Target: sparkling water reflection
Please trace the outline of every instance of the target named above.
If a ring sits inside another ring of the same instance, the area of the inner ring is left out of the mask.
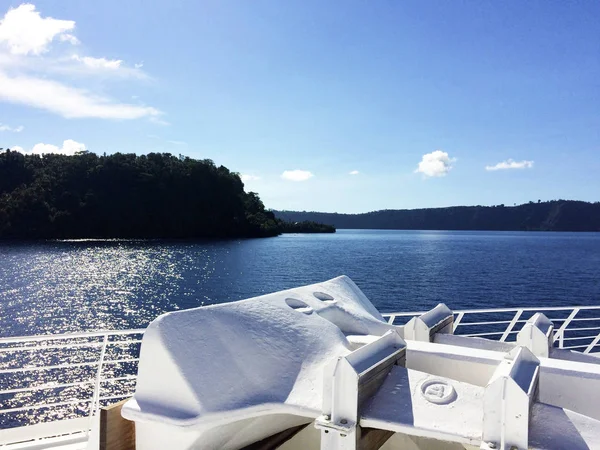
[[[156,241],[66,241],[41,243],[1,244],[0,249],[0,336],[10,336],[77,331],[144,327],[159,314],[163,312],[240,299],[327,279],[342,274],[350,275],[381,311],[428,309],[441,300],[453,308],[540,305],[598,304],[600,297],[600,233],[535,233],[341,230],[333,235],[287,235],[270,239],[182,242]]]

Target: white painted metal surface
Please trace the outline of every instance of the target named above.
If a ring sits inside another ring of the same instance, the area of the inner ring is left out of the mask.
[[[505,354],[529,349],[538,357],[537,390],[520,389],[527,394],[528,435],[511,442],[506,436],[519,427],[504,419],[500,438],[488,437],[497,449],[503,442],[519,448],[527,439],[531,448],[600,448],[600,359],[591,355],[600,351],[600,307],[512,308],[451,311],[442,305],[429,312],[380,314],[349,279],[341,278],[334,289],[322,283],[239,303],[201,309],[206,322],[201,325],[192,313],[185,321],[193,332],[157,327],[143,340],[171,348],[165,339],[176,337],[173,342],[194,338],[178,358],[193,362],[174,371],[187,388],[171,387],[164,379],[156,384],[156,390],[167,388],[162,397],[148,396],[129,411],[131,418],[155,419],[138,423],[141,433],[150,436],[139,449],[172,447],[169,439],[161,441],[160,434],[170,436],[173,424],[214,428],[204,446],[193,436],[180,448],[238,448],[258,438],[318,418],[327,407],[322,401],[323,367],[374,343],[391,328],[406,338],[406,368],[394,367],[376,393],[370,392],[365,408],[357,408],[354,416],[344,413],[331,422],[347,421],[346,425],[380,428],[400,433],[386,444],[384,449],[406,448],[425,449],[486,447],[485,425],[481,419],[494,403],[491,386],[499,382],[505,395],[512,380],[528,379],[506,370]],[[145,329],[0,339],[0,445],[9,448],[81,448],[87,442],[98,407],[133,395],[136,384],[139,346]],[[209,329],[214,320],[209,311],[223,310],[224,316],[236,317],[240,303],[249,304],[245,311],[253,311],[250,328],[238,319],[221,321],[219,327]],[[172,356],[150,360],[139,374],[171,371],[165,364]],[[277,400],[278,385],[276,379],[289,372],[295,382],[287,393]],[[194,376],[203,381],[210,378],[214,399],[207,402],[207,391],[196,390]],[[239,379],[268,388],[229,392],[227,386],[237,386]],[[265,348],[265,329],[273,329],[273,346]],[[304,359],[311,353],[323,356],[315,366]],[[261,374],[243,371],[250,366],[263,366]],[[212,365],[221,367],[220,373],[211,375],[205,370]],[[304,346],[297,333],[314,336]],[[523,402],[516,400],[510,404],[523,412]],[[289,358],[301,371],[288,370]],[[556,431],[557,425],[562,432],[553,440],[547,437]],[[300,444],[295,448],[291,439],[288,450],[309,448]],[[446,439],[446,447],[435,447],[439,439]],[[400,326],[416,316],[411,327]],[[188,401],[202,398],[201,407]],[[263,355],[274,354],[273,365]],[[205,356],[194,362],[202,348]],[[332,448],[342,448],[339,438]],[[302,432],[299,438],[316,435]],[[553,420],[554,428],[543,421]],[[310,367],[319,367],[308,375]],[[36,426],[19,426],[39,422]]]
[[[353,347],[345,336],[359,334],[380,336],[391,330],[397,335],[396,328],[386,323],[366,297],[348,277],[339,277],[329,281],[267,295],[248,300],[165,314],[150,324],[144,335],[136,392],[123,408],[123,417],[136,422],[136,443],[139,450],[164,449],[167,436],[169,449],[188,449],[202,441],[202,448],[238,449],[265,437],[265,426],[273,433],[311,421],[321,414],[323,397],[323,372],[332,360],[349,354]]]
[[[552,322],[542,313],[537,313],[524,324],[522,329],[517,333],[516,344],[528,348],[535,356],[542,357],[549,357],[554,341],[554,327]]]
[[[325,370],[323,388],[322,414],[315,422],[315,427],[321,430],[321,450],[337,449],[342,450],[356,450],[361,433],[359,424],[362,403],[369,399],[378,389],[394,365],[405,363],[406,344],[396,330],[390,330],[381,337],[359,348],[346,356],[335,359]]]
[[[485,389],[483,411],[483,428],[481,450],[487,450],[491,449],[510,450],[516,448],[527,449],[529,445],[530,408],[535,399],[539,378],[539,369],[540,363],[530,350],[524,347],[517,347],[504,356],[504,360],[499,364]]]
[[[600,306],[567,306],[563,307],[539,307],[476,309],[460,310],[454,311],[454,334],[470,337],[480,337],[502,342],[509,341],[514,341],[518,332],[531,316],[538,312],[544,314],[558,328],[554,334],[553,343],[556,347],[586,353],[600,352]],[[390,324],[403,325],[413,317],[427,313],[427,311],[420,311],[416,312],[398,312],[382,314]]]
[[[481,440],[482,410],[484,388],[412,369],[395,367],[385,381],[378,394],[370,400],[362,414],[361,426],[393,431],[415,437],[434,439],[448,444],[452,442],[462,445],[479,445]]]
[[[436,307],[422,315],[413,317],[409,321],[404,327],[404,335],[406,339],[430,342],[436,333],[445,334],[452,333],[453,329],[453,312],[445,305],[440,303]]]

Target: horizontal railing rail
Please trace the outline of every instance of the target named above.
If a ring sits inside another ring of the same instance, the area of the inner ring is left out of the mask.
[[[88,433],[97,410],[109,402],[129,397],[134,393],[141,338],[145,329],[106,331],[0,338],[0,447],[2,443],[2,429],[14,429],[22,426],[59,420],[88,417],[89,421],[74,420],[70,423],[87,424],[84,429],[70,431]]]
[[[585,306],[577,307],[571,306],[569,307],[537,307],[515,308],[469,309],[454,311],[454,333],[470,337],[479,337],[502,341],[514,341],[520,329],[534,313],[539,312],[544,314],[555,324],[554,345],[559,348],[574,350],[584,353],[600,352],[600,306]],[[402,325],[414,316],[423,314],[427,311],[420,312],[407,312],[387,313],[383,314],[390,324]]]

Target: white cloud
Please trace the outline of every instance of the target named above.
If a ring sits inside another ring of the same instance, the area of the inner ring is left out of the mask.
[[[45,58],[33,57],[28,57],[26,61],[20,61],[21,65],[31,72],[41,73],[44,75],[52,74],[74,76],[80,79],[92,77],[108,79],[117,78],[128,79],[149,80],[153,79],[137,65],[133,67],[127,66],[124,60],[120,59],[112,59],[104,57],[93,57],[74,53],[69,56],[43,57]],[[0,66],[3,60],[0,57]]]
[[[80,42],[74,35],[66,33],[64,33],[60,35],[59,36],[60,41],[64,42],[68,42],[72,44],[73,45],[78,45]]]
[[[9,131],[18,133],[24,130],[24,126],[22,126],[12,127],[8,125],[0,123],[0,132],[5,131]]]
[[[119,119],[135,119],[143,117],[149,117],[157,120],[161,112],[152,107],[120,103],[92,94],[88,91],[71,87],[54,81],[23,76],[9,77],[0,72],[0,100],[26,105],[53,112],[68,118],[92,118]]]
[[[34,154],[38,155],[51,154],[60,154],[70,156],[72,156],[79,152],[87,150],[85,144],[77,142],[68,138],[63,143],[62,147],[50,144],[39,143],[34,146],[31,151],[24,151],[22,147],[18,146],[13,146],[12,151],[18,151],[25,154]]]
[[[500,162],[493,166],[486,166],[484,170],[491,171],[511,169],[518,169],[533,168],[534,161],[525,160],[518,162],[512,159],[508,159],[505,161]]]
[[[100,89],[104,90],[108,86],[95,84],[93,88],[83,89],[90,86],[87,82],[91,76],[103,80],[118,78],[143,80],[150,78],[141,69],[141,65],[127,67],[122,60],[91,57],[78,54],[72,55],[61,50],[61,46],[80,43],[73,33],[76,21],[55,19],[51,17],[43,17],[33,4],[24,3],[17,7],[9,9],[0,20],[0,101],[24,105],[48,111],[69,118],[136,119],[145,117],[158,124],[165,125],[166,121],[159,117],[162,113],[157,109],[149,106],[124,103],[113,99],[106,95],[95,94]]]
[[[153,123],[163,126],[169,126],[171,125],[170,122],[164,120],[154,115],[155,116],[151,116],[149,120]]]
[[[456,158],[450,158],[447,152],[444,152],[440,150],[437,150],[430,153],[423,155],[421,162],[419,162],[418,167],[415,171],[415,173],[421,173],[428,177],[444,177],[452,169],[452,165],[456,160]]]
[[[241,176],[241,180],[244,182],[257,181],[261,179],[259,176],[257,176],[249,174],[242,174]]]
[[[167,140],[167,142],[172,144],[175,145],[185,146],[188,145],[187,142],[183,141],[175,140]]]
[[[354,170],[350,172],[349,171],[349,175],[358,175],[359,173],[359,171],[358,170]]]
[[[139,69],[143,67],[144,64],[142,63],[135,63],[134,65],[135,69]]]
[[[305,181],[315,176],[309,171],[301,170],[287,170],[282,173],[281,178],[291,181]]]
[[[113,79],[152,80],[150,76],[141,69],[127,66],[123,60],[116,59],[98,58],[76,54],[65,55],[52,52],[46,56],[27,56],[13,55],[0,51],[0,70],[7,74],[26,74],[40,78],[48,79],[52,78],[56,79],[63,76],[68,76],[69,81],[76,79],[80,82],[85,82],[92,77],[109,81]]]
[[[72,56],[72,59],[76,61],[81,62],[88,67],[95,69],[107,69],[114,70],[119,69],[122,63],[122,60],[109,60],[105,58],[96,58],[87,56],[81,57],[76,54]]]
[[[77,39],[71,34],[65,33],[75,28],[75,22],[70,20],[60,20],[49,17],[42,18],[40,14],[35,8],[34,4],[22,4],[16,8],[9,9],[0,23],[0,43],[4,43],[12,54],[23,55],[32,54],[37,55],[49,51],[49,44],[56,38],[64,42],[77,43]]]

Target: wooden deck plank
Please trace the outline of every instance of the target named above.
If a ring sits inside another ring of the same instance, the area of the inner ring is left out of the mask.
[[[394,435],[393,431],[375,429],[373,428],[363,428],[361,431],[361,436],[358,443],[357,448],[359,450],[377,450],[381,448],[385,443],[388,440]]]
[[[299,432],[307,426],[307,424],[293,427],[259,441],[243,448],[242,450],[274,450],[295,436]]]
[[[100,410],[100,441],[99,450],[135,450],[135,423],[126,419],[121,416],[121,411],[122,407],[127,400],[122,401],[106,407]]]

